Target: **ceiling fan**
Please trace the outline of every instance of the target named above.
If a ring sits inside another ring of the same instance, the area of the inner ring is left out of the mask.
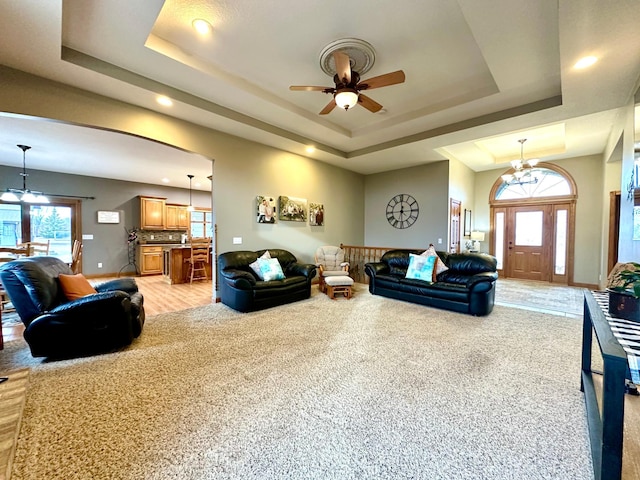
[[[374,113],[379,111],[383,106],[359,92],[401,83],[405,82],[405,73],[400,70],[361,81],[358,72],[352,70],[349,56],[345,53],[340,51],[334,51],[333,56],[335,62],[336,72],[333,78],[336,87],[312,86],[290,86],[291,91],[321,91],[328,94],[332,94],[334,98],[320,111],[321,115],[330,113],[337,105],[346,110],[358,104]]]

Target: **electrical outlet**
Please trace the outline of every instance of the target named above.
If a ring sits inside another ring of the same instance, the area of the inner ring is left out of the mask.
[[[438,238],[438,244],[442,244],[442,238]]]
[[[154,234],[150,235],[150,239],[153,240],[154,240],[154,235],[152,235]]]
[[[233,237],[233,244],[242,244],[242,237]]]
[[[103,264],[100,262],[99,261],[97,265],[98,267],[99,268],[103,268]]]
[[[169,235],[168,239],[169,237],[169,240],[171,240],[173,239],[173,235]]]

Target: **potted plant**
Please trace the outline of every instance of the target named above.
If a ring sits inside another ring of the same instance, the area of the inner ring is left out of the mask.
[[[608,288],[609,296],[609,314],[614,317],[640,322],[640,264],[634,262],[630,262],[622,265],[621,269],[614,272]]]

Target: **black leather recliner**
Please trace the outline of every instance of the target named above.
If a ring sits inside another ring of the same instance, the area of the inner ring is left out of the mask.
[[[122,278],[95,285],[96,293],[71,301],[65,297],[58,279],[58,274],[73,274],[67,263],[57,258],[46,256],[19,258],[0,267],[0,279],[25,327],[24,336],[34,357],[69,358],[106,352],[128,345],[141,333],[145,317],[142,297],[133,278]]]
[[[288,251],[280,249],[268,249],[272,258],[277,258],[286,277],[281,280],[261,281],[249,265],[266,251],[232,251],[221,254],[218,258],[218,271],[220,278],[220,290],[222,303],[241,312],[246,312],[258,310],[309,298],[311,290],[311,284],[317,269],[315,265],[298,263],[296,257]]]
[[[493,310],[495,297],[495,284],[498,277],[496,258],[488,254],[469,253],[449,254],[445,252],[435,252],[449,269],[438,274],[435,283],[405,278],[410,260],[410,254],[418,255],[423,252],[419,250],[394,249],[385,253],[378,262],[367,263],[364,270],[369,277],[369,293],[421,304],[479,316],[487,315]]]

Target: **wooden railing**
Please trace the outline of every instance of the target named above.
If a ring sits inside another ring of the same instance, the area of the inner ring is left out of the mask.
[[[402,247],[381,247],[359,246],[345,245],[341,244],[340,246],[345,252],[345,261],[350,262],[349,272],[349,276],[353,278],[355,282],[360,283],[368,284],[368,277],[365,273],[364,268],[364,264],[372,262],[378,262],[385,252]]]

